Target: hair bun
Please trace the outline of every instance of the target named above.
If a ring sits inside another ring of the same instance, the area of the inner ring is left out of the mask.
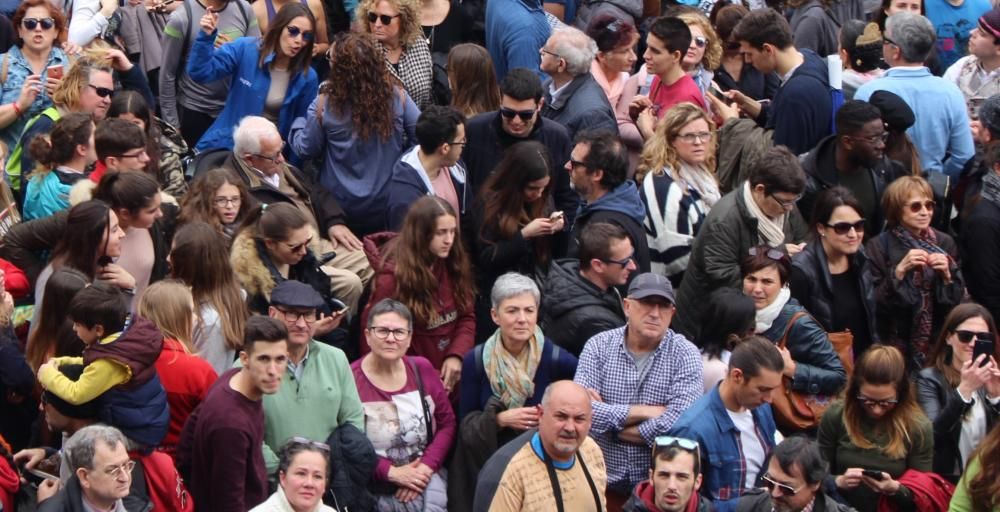
[[[883,40],[883,36],[877,24],[873,22],[866,25],[863,33],[855,39],[855,46],[861,46],[873,44],[881,44]]]

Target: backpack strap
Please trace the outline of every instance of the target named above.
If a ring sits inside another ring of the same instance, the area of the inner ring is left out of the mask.
[[[551,353],[551,357],[549,367],[549,376],[550,382],[553,382],[555,378],[554,376],[556,371],[559,359],[560,359],[562,350],[560,346],[553,342],[549,344],[551,344],[552,348]]]
[[[485,375],[484,365],[483,361],[483,357],[484,343],[476,346],[474,350],[474,358],[477,375]]]

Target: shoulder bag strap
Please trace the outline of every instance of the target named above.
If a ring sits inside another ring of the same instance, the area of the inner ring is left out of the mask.
[[[807,315],[807,313],[803,311],[800,311],[793,314],[786,327],[785,331],[783,335],[778,342],[777,346],[780,348],[785,348],[787,343],[787,339],[790,333],[790,331],[799,318],[803,317]]]
[[[427,443],[429,445],[433,436],[433,427],[431,415],[425,397],[424,388],[421,375],[418,369],[411,358],[406,358],[407,364],[414,374],[418,388],[419,398],[422,409],[427,435]]]

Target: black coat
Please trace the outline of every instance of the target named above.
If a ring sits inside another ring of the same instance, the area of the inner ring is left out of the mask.
[[[376,500],[367,487],[378,461],[371,443],[365,434],[352,424],[346,423],[333,431],[326,442],[330,448],[331,472],[329,488],[335,496],[338,510],[372,510]],[[333,506],[332,499],[326,494],[327,504]]]
[[[917,398],[922,409],[933,424],[934,434],[934,448],[933,471],[956,484],[961,475],[959,441],[964,417],[972,407],[973,403],[966,403],[959,394],[956,388],[949,384],[942,373],[937,368],[929,367],[921,370],[916,376]],[[986,432],[991,431],[1000,415],[1000,407],[991,404],[981,389],[975,396],[973,400],[982,402],[985,406],[986,414]]]
[[[554,261],[550,268],[541,304],[541,324],[543,331],[557,344],[578,357],[589,339],[596,334],[619,327],[626,323],[621,298],[614,286],[608,290],[602,290],[582,277],[579,272],[579,262],[574,259]]]
[[[966,205],[970,212],[962,221],[962,234],[959,240],[962,258],[962,272],[966,279],[968,290],[974,300],[988,309],[995,318],[1000,318],[1000,260],[997,256],[1000,252],[1000,207],[991,201],[981,198],[973,205]]]

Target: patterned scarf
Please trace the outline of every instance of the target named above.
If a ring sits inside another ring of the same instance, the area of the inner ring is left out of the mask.
[[[934,310],[934,292],[935,270],[926,264],[922,269],[916,269],[907,276],[921,295],[921,305],[914,320],[911,340],[900,340],[905,345],[909,341],[913,356],[920,364],[929,352]],[[891,230],[891,234],[908,250],[913,249],[919,249],[932,253],[948,254],[937,245],[936,234],[932,228],[928,228],[917,236],[901,226],[897,226]]]
[[[506,350],[501,340],[501,333],[499,329],[486,341],[483,350],[483,362],[494,396],[497,396],[508,409],[522,407],[528,398],[534,395],[534,377],[540,361],[544,342],[544,336],[541,329],[536,326],[534,334],[523,350],[527,351],[526,366],[522,366],[517,357]]]
[[[753,198],[749,180],[745,181],[742,189],[743,199],[750,214],[757,220],[758,232],[761,239],[771,247],[777,248],[783,245],[785,237],[783,229],[787,214],[784,214],[776,218],[772,218],[768,216],[762,211]]]

